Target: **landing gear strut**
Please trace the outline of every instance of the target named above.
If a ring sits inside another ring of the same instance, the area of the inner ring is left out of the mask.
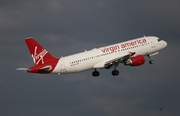
[[[98,77],[100,73],[95,69],[96,70],[92,72],[92,76],[97,77]]]
[[[154,60],[151,60],[150,55],[148,55],[149,60],[149,64],[154,64]]]
[[[118,63],[114,64],[114,70],[112,72],[113,77],[114,76],[118,76],[119,75],[119,71],[117,70],[116,69],[117,65],[118,67]]]

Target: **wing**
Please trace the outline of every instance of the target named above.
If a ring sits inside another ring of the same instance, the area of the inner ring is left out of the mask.
[[[109,69],[111,67],[116,64],[123,63],[129,59],[129,58],[135,54],[135,52],[130,52],[127,54],[125,54],[118,57],[106,60],[99,63],[94,66],[94,68],[105,68]]]

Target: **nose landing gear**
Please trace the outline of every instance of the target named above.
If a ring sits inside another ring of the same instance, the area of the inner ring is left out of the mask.
[[[151,60],[151,58],[149,54],[148,56],[149,60],[149,64],[154,64],[154,60]]]
[[[154,64],[154,60],[150,60],[149,63],[150,64]]]

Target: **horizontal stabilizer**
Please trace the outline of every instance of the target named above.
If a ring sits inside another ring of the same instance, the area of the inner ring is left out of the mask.
[[[28,70],[28,68],[18,68],[15,70]]]

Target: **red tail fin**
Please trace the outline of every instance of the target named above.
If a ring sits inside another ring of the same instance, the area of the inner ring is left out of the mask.
[[[32,38],[26,38],[25,40],[31,55],[35,64],[36,65],[40,65],[45,64],[45,63],[54,59],[57,59],[54,57],[45,49],[36,41]]]

